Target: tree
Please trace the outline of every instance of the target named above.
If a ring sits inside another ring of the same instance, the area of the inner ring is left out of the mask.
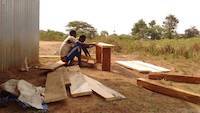
[[[149,24],[150,27],[154,27],[156,25],[156,21],[154,20],[152,20]]]
[[[104,37],[108,37],[109,33],[108,32],[104,30],[105,31],[101,31],[100,35]]]
[[[163,25],[165,32],[164,37],[166,38],[170,38],[170,39],[174,37],[176,33],[176,29],[179,22],[179,21],[174,15],[170,15],[166,17],[164,22],[162,23],[165,25]]]
[[[155,40],[155,39],[159,40],[157,39],[161,39],[163,32],[163,28],[161,26],[157,25],[156,26],[156,22],[157,21],[153,20],[149,23],[148,31],[148,35],[151,39]]]
[[[70,22],[69,22],[67,26],[65,27],[67,27],[67,31],[72,30],[70,29],[74,29],[77,33],[78,36],[82,35],[86,35],[88,38],[92,38],[96,37],[97,33],[97,30],[91,25],[86,22],[80,21],[72,21]]]
[[[46,30],[48,31],[41,30],[40,33],[40,40],[49,41],[63,41],[65,39],[66,35],[65,33],[64,35],[64,33],[52,30]]]
[[[148,29],[147,25],[143,19],[141,19],[136,23],[135,23],[132,29],[132,34],[131,32],[132,35],[137,37],[140,38],[146,38],[147,36]]]
[[[185,30],[185,36],[188,38],[194,37],[199,35],[199,30],[194,26],[190,28]]]

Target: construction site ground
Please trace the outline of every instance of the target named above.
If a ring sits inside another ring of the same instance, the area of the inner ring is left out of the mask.
[[[81,72],[101,82],[107,86],[121,93],[127,97],[127,99],[118,101],[106,101],[102,98],[96,94],[89,96],[74,98],[71,97],[69,91],[67,91],[68,95],[67,99],[62,101],[48,104],[49,108],[49,113],[200,113],[200,105],[193,104],[185,101],[167,96],[160,94],[152,92],[143,88],[137,86],[136,82],[136,78],[143,77],[147,76],[136,71],[127,69],[115,64],[115,61],[120,60],[144,60],[144,61],[162,66],[172,70],[171,74],[172,73],[194,75],[200,73],[199,68],[200,64],[189,60],[180,59],[176,59],[176,61],[171,59],[167,60],[160,57],[156,57],[141,55],[138,53],[134,53],[130,55],[112,54],[112,72],[104,72],[96,69],[86,68],[81,68]],[[10,79],[23,79],[37,86],[41,86],[45,87],[46,77],[46,71],[37,69],[32,69],[28,72],[19,72],[18,69],[13,69],[8,72],[0,73],[0,83],[5,82]],[[40,42],[40,55],[54,55],[58,54],[59,47],[61,42],[47,42],[42,41],[44,42]],[[0,113],[39,113],[35,110],[25,110],[15,103],[11,103],[7,106],[0,108]],[[58,58],[40,58],[40,65],[48,65],[54,63],[60,59]]]

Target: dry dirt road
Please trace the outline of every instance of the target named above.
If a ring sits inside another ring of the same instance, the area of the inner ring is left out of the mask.
[[[135,71],[129,70],[119,66],[113,62],[119,59],[138,59],[148,61],[171,69],[175,72],[180,73],[185,73],[180,70],[176,70],[175,65],[170,63],[171,62],[160,59],[159,62],[153,58],[146,58],[145,56],[135,55],[113,55],[112,60],[112,72],[104,72],[94,69],[82,68],[81,71],[91,77],[99,81],[117,91],[125,95],[127,99],[119,101],[114,101],[108,102],[103,100],[102,98],[95,94],[91,96],[82,97],[76,98],[72,98],[68,92],[69,98],[63,101],[54,103],[48,104],[49,108],[49,113],[200,113],[200,106],[192,104],[182,100],[155,93],[139,87],[136,84],[136,78],[141,77],[145,77],[145,76]],[[22,73],[16,70],[12,70],[6,73],[0,73],[0,84],[12,78],[20,79],[24,79],[38,86],[45,86],[46,74],[42,70],[33,69],[29,72]],[[40,54],[45,55],[54,55],[57,51],[61,43],[59,42],[40,42]],[[38,111],[32,110],[24,110],[15,103],[12,103],[7,106],[0,108],[0,113],[38,113]],[[60,59],[54,58],[41,58],[39,62],[43,65],[49,64],[55,62]],[[191,68],[195,70],[199,68],[193,67]]]

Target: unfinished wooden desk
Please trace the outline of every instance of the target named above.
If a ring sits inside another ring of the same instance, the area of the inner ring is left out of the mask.
[[[114,48],[114,45],[104,43],[100,42],[101,43],[96,44],[96,63],[101,63],[102,65],[102,70],[105,71],[110,71],[111,69],[111,50],[113,46]]]

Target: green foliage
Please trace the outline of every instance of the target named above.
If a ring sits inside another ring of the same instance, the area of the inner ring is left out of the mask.
[[[162,27],[158,25],[156,25],[156,21],[154,20],[152,20],[149,24],[148,31],[148,35],[151,39],[156,40],[161,39],[162,35],[163,35],[163,31],[164,31]]]
[[[164,22],[163,23],[164,25],[163,26],[165,31],[164,36],[166,38],[167,38],[171,39],[175,37],[176,33],[176,29],[179,22],[179,21],[174,15],[170,15],[166,17]]]
[[[163,38],[167,38],[171,39],[174,38],[178,38],[179,36],[176,31],[177,26],[179,22],[179,21],[174,15],[170,15],[166,17],[164,22],[163,23],[163,27],[162,27],[159,25],[157,25],[155,20],[153,20],[147,25],[143,19],[141,19],[136,23],[134,25],[132,29],[132,33],[131,33],[133,37],[137,37],[137,39],[145,38],[154,39],[152,40],[158,39],[156,40]]]
[[[199,35],[199,30],[195,28],[197,27],[194,26],[190,28],[185,30],[185,37],[188,38],[194,37]]]
[[[170,39],[152,40],[134,40],[131,38],[127,36],[128,37],[123,37],[118,36],[114,37],[106,37],[108,38],[102,37],[98,37],[88,41],[93,42],[103,42],[113,44],[117,47],[114,48],[114,52],[118,54],[120,53],[125,54],[130,54],[138,52],[140,53],[149,54],[156,56],[169,56],[175,58],[183,57],[188,59],[190,58],[199,59],[200,61],[200,39],[199,37],[187,39]]]
[[[101,31],[100,36],[107,37],[109,34],[107,31]]]
[[[67,35],[61,32],[50,30],[46,30],[48,31],[41,30],[40,33],[40,40],[45,41],[63,41],[65,38],[66,36]]]
[[[67,26],[65,27],[67,27],[67,31],[72,30],[70,29],[74,29],[77,33],[78,36],[82,35],[86,35],[88,38],[92,38],[96,37],[97,33],[96,29],[91,25],[86,22],[80,21],[72,21],[70,22],[69,22]]]
[[[141,19],[136,23],[135,23],[132,29],[132,33],[130,33],[134,36],[138,37],[139,39],[142,38],[147,38],[148,29],[147,25],[143,19]]]

